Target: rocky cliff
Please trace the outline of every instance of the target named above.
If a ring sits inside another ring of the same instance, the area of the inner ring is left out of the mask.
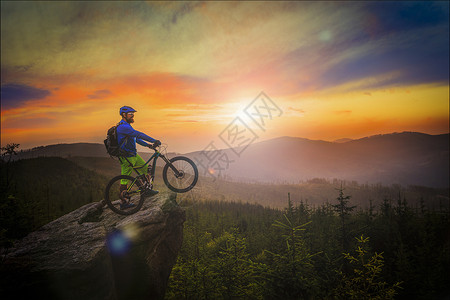
[[[2,259],[0,270],[0,298],[6,299],[163,299],[170,273],[182,244],[183,224],[185,220],[185,213],[176,203],[176,194],[162,194],[146,200],[141,211],[131,216],[119,216],[99,202],[86,205],[48,224],[19,241]]]

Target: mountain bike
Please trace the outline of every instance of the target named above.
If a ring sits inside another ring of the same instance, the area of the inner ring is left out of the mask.
[[[125,156],[118,159],[125,159],[137,174],[136,177],[125,175],[120,175],[112,178],[106,187],[105,192],[105,202],[115,213],[123,215],[130,215],[135,213],[140,210],[146,197],[151,196],[153,192],[153,184],[156,168],[157,159],[160,158],[166,163],[163,168],[162,175],[165,185],[171,190],[178,193],[184,193],[192,189],[196,184],[198,180],[198,169],[194,162],[189,158],[182,156],[178,156],[168,159],[161,151],[160,146],[148,145],[149,148],[155,151],[153,155],[148,159],[144,166],[133,167],[130,161]],[[148,176],[145,175],[137,170],[146,167],[148,170]],[[124,199],[128,205],[133,207],[126,208],[120,207],[123,202],[119,199]],[[126,183],[126,189],[124,188]]]

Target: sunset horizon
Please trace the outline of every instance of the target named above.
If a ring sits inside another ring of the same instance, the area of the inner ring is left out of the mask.
[[[420,134],[433,136],[448,135],[450,134],[450,132],[446,132],[433,134],[415,131],[403,131],[399,132],[394,132],[374,134],[352,138],[345,137],[331,140],[308,138],[299,136],[290,136],[288,135],[272,137],[268,138],[260,137],[248,146],[250,147],[255,144],[269,142],[281,139],[293,139],[306,140],[318,142],[341,143],[360,140],[373,137],[406,134]],[[19,145],[16,151],[32,151],[39,148],[52,146],[65,145],[88,144],[95,144],[103,146],[103,140],[86,141],[82,140],[81,141],[49,143],[50,144],[34,145],[28,147],[24,144],[19,144]],[[166,143],[163,143],[163,148],[170,152],[183,154],[196,152],[211,151],[207,149],[207,144],[197,144],[198,148],[193,148],[186,151],[180,151],[172,147]],[[152,150],[147,149],[143,146],[137,145],[138,152],[148,153],[152,153]],[[224,150],[232,148],[226,145],[222,145],[218,150]],[[105,154],[106,156],[106,149]]]
[[[345,138],[356,139],[373,135],[409,131],[435,135],[449,133],[449,2],[136,2],[24,2],[2,1],[1,84],[1,146],[16,142],[24,149],[54,144],[83,142],[102,143],[108,129],[120,121],[119,108],[126,104],[137,110],[133,127],[169,145],[167,150],[181,153],[201,150],[216,139],[218,148],[226,148],[226,143],[219,137],[237,118],[254,133],[258,141],[287,136],[329,141]],[[257,111],[265,118],[263,128],[244,111],[263,94],[277,110]]]

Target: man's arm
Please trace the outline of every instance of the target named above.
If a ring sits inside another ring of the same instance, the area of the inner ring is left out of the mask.
[[[134,129],[128,124],[124,124],[122,125],[117,127],[118,132],[121,134],[127,135],[131,137],[135,137],[136,138],[136,142],[143,146],[147,146],[147,143],[144,142],[147,141],[152,143],[156,140],[155,139],[145,134]]]
[[[143,146],[148,146],[149,144],[144,141],[145,140],[139,139],[137,137],[136,141],[137,143]]]

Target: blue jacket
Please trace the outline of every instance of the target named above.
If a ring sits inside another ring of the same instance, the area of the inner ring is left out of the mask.
[[[120,147],[128,153],[127,157],[136,156],[137,152],[136,147],[136,142],[143,146],[149,145],[145,141],[153,143],[155,139],[141,132],[134,130],[130,124],[123,120],[122,120],[117,127],[118,142],[120,146],[124,139],[127,139],[125,143]]]

